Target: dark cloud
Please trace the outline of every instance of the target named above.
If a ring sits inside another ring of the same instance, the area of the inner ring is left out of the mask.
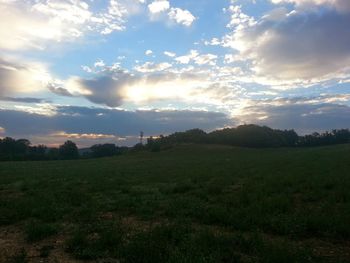
[[[97,77],[89,79],[77,77],[72,78],[67,82],[76,90],[81,90],[79,95],[83,96],[93,103],[105,105],[112,107],[116,107],[120,106],[128,99],[130,99],[127,94],[128,90],[131,86],[140,86],[147,97],[143,98],[146,101],[159,100],[163,99],[158,97],[154,98],[152,96],[147,96],[147,87],[145,86],[151,87],[156,85],[163,86],[165,90],[170,83],[178,83],[181,81],[180,85],[187,82],[199,81],[202,76],[186,73],[177,74],[169,72],[159,72],[147,74],[132,74],[120,68],[112,71],[108,67],[105,71],[99,72]],[[54,89],[54,84],[50,90],[59,95],[58,89]],[[69,91],[65,89],[62,89],[62,96]]]
[[[39,98],[23,97],[0,97],[0,100],[3,101],[15,102],[28,103],[47,103],[51,101],[43,99]]]
[[[309,8],[313,6],[320,6],[322,5],[331,8],[333,8],[339,12],[343,13],[346,12],[350,12],[350,2],[347,0],[272,0],[273,3],[294,3],[296,4],[298,8]]]
[[[82,95],[92,102],[98,104],[103,104],[112,107],[116,107],[122,105],[124,100],[125,96],[122,91],[123,87],[127,85],[131,85],[141,79],[141,77],[133,75],[119,68],[112,70],[108,68],[100,73],[97,77],[88,79],[84,78],[76,77],[71,78],[70,81],[71,84],[75,90],[80,90],[81,94]],[[66,89],[61,87],[59,88],[55,88],[55,85],[51,85],[51,91],[57,94],[67,96],[72,94]]]
[[[208,131],[227,126],[234,126],[236,122],[223,113],[185,110],[181,111],[172,110],[164,111],[151,110],[145,111],[125,111],[112,109],[65,106],[57,108],[57,115],[48,116],[13,110],[0,110],[0,127],[4,128],[6,136],[21,137],[29,138],[35,143],[43,142],[48,143],[55,140],[61,142],[67,138],[57,136],[58,132],[68,135],[73,134],[77,137],[81,134],[86,134],[78,141],[82,145],[90,145],[101,141],[98,135],[113,135],[117,137],[133,138],[126,142],[131,144],[136,142],[140,130],[144,131],[146,136],[172,133],[176,131],[182,131],[193,128],[200,128]],[[311,104],[307,103],[296,104],[272,105],[257,102],[255,106],[248,107],[244,109],[245,114],[239,116],[240,122],[253,123],[283,129],[294,129],[301,134],[343,128],[350,128],[350,106],[328,103]]]
[[[102,76],[98,78],[94,79],[81,79],[77,80],[83,88],[91,92],[91,94],[84,96],[92,102],[99,104],[104,104],[111,107],[122,106],[123,96],[120,92],[120,90],[126,83],[130,83],[135,80],[128,74],[121,73],[116,76]]]
[[[141,130],[145,132],[145,135],[153,135],[166,134],[178,131],[182,131],[193,128],[200,128],[206,130],[211,130],[233,124],[232,120],[225,114],[216,112],[192,111],[187,110],[177,111],[173,110],[165,111],[158,111],[154,110],[144,111],[136,111],[132,112],[128,111],[109,109],[66,106],[57,108],[57,114],[53,116],[49,116],[26,113],[28,112],[9,110],[0,110],[0,126],[5,128],[7,136],[32,138],[33,137],[40,138],[59,131],[67,133],[88,134],[109,134],[121,136],[137,136]]]
[[[312,78],[331,78],[349,67],[350,57],[350,33],[349,29],[350,21],[350,13],[340,13],[333,9],[323,9],[325,10],[301,11],[295,11],[277,20],[273,20],[264,18],[254,25],[235,32],[227,41],[240,41],[242,49],[242,55],[252,58],[255,62],[254,66],[260,76],[267,76],[279,79],[301,79],[308,80]]]
[[[49,83],[47,86],[47,87],[52,93],[62,96],[72,97],[73,95],[66,89],[53,83]]]
[[[294,104],[278,106],[264,105],[249,107],[245,109],[247,113],[242,119],[248,122],[255,123],[281,129],[294,129],[301,134],[305,134],[317,131],[324,131],[333,129],[350,128],[350,106],[327,103],[323,103],[321,104]]]

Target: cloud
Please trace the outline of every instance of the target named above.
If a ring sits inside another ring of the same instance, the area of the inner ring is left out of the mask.
[[[15,102],[30,103],[44,103],[49,102],[45,100],[40,98],[23,97],[0,97],[0,100],[3,101]]]
[[[48,90],[49,90],[53,93],[57,95],[69,97],[71,97],[74,95],[67,90],[68,89],[63,88],[60,84],[54,83],[49,83],[47,86]]]
[[[25,112],[31,114],[37,114],[47,116],[49,117],[55,115],[56,111],[56,107],[51,103],[50,103],[44,102],[46,103],[39,103],[28,105],[29,104],[25,105],[21,104],[14,105],[14,109],[15,109],[18,111]]]
[[[333,129],[350,128],[350,106],[324,102],[310,104],[302,98],[293,100],[301,103],[288,102],[284,103],[282,99],[275,103],[262,102],[256,101],[249,106],[245,107],[243,111],[232,118],[223,113],[206,111],[184,110],[180,111],[174,110],[145,110],[129,111],[113,109],[66,106],[56,106],[51,116],[23,111],[11,110],[0,110],[0,125],[3,136],[23,137],[28,138],[35,143],[61,143],[69,138],[85,146],[103,142],[111,142],[121,144],[135,144],[140,130],[144,131],[146,136],[168,134],[177,131],[182,131],[193,128],[200,128],[208,131],[224,127],[237,125],[242,122],[259,124],[281,129],[293,129],[302,134]],[[27,127],[24,131],[22,127]]]
[[[228,28],[233,28],[238,27],[239,29],[242,28],[250,26],[253,26],[256,22],[254,18],[247,15],[243,12],[241,6],[237,5],[230,5],[227,11],[226,9],[225,12],[229,12],[231,15],[230,21],[227,25]]]
[[[84,94],[81,94],[92,102],[98,104],[104,104],[113,107],[122,105],[123,101],[123,96],[120,91],[124,84],[128,82],[129,80],[132,81],[132,77],[127,74],[119,74],[119,78],[115,78],[110,76],[102,76],[97,78],[91,79],[85,79],[76,77],[69,80],[71,84],[68,87],[84,91]]]
[[[168,56],[169,57],[175,57],[176,55],[177,54],[169,51],[164,51],[164,55]]]
[[[90,134],[84,133],[68,133],[64,132],[60,131],[62,132],[58,132],[50,134],[50,136],[66,138],[67,139],[107,139],[114,139],[118,136],[115,135],[107,134],[100,134],[88,133]]]
[[[179,24],[181,24],[185,26],[191,26],[192,24],[196,19],[192,14],[190,11],[181,9],[182,8],[171,8],[170,12],[168,14],[170,19],[174,21]]]
[[[218,102],[218,97],[213,98],[214,92],[205,92],[206,88],[216,83],[220,83],[220,89],[227,84],[227,88],[232,86],[232,73],[238,74],[237,68],[211,68],[215,65],[216,55],[206,54],[201,55],[196,51],[189,52],[190,61],[199,66],[196,69],[192,66],[179,68],[167,62],[158,63],[150,62],[135,66],[133,70],[129,71],[121,67],[118,63],[111,66],[106,65],[103,67],[89,67],[90,77],[82,78],[84,77],[73,76],[59,83],[51,83],[48,87],[53,93],[64,96],[69,96],[84,97],[93,103],[106,105],[110,107],[117,107],[130,103],[144,106],[152,102],[162,102],[167,101],[170,103],[175,100],[181,102],[192,102],[194,103],[207,101]],[[200,94],[200,96],[196,96],[192,94]]]
[[[213,54],[198,54],[200,53],[196,50],[190,50],[188,54],[186,55],[176,57],[175,60],[176,61],[181,64],[188,64],[192,62],[193,62],[198,65],[203,65],[207,64],[213,66],[216,64],[215,62],[218,56]]]
[[[209,85],[202,76],[183,73],[179,74],[168,72],[157,72],[163,67],[167,68],[170,64],[165,63],[165,65],[159,64],[145,64],[138,69],[145,73],[142,75],[123,72],[119,72],[111,74],[103,74],[95,78],[87,79],[75,77],[68,80],[67,90],[72,94],[71,90],[81,91],[80,96],[83,96],[92,102],[98,104],[103,104],[112,107],[117,107],[129,102],[140,104],[147,104],[153,101],[171,100],[175,99],[180,100],[185,100],[196,99],[189,96],[193,90]],[[77,92],[77,97],[80,92]]]
[[[259,105],[248,107],[245,110],[246,114],[239,117],[241,122],[254,123],[262,125],[266,125],[274,128],[285,129],[293,129],[302,134],[308,134],[316,131],[320,132],[333,129],[350,128],[350,106],[328,103],[322,103],[320,104],[292,104],[276,106],[270,105]]]
[[[103,60],[99,60],[94,63],[94,67],[105,67],[105,64]]]
[[[0,49],[10,50],[29,49],[44,49],[51,43],[70,42],[91,32],[97,32],[103,34],[109,34],[115,31],[119,31],[124,30],[128,16],[136,14],[140,11],[140,6],[144,1],[130,0],[108,0],[108,7],[103,7],[96,11],[92,11],[87,1],[81,0],[63,0],[33,0],[23,1],[15,0],[13,1],[0,1],[0,7],[1,19],[6,22],[0,24],[0,37],[2,40],[0,43]]]
[[[55,115],[49,116],[29,113],[21,111],[7,110],[0,110],[0,126],[4,128],[6,136],[21,137],[29,138],[35,143],[51,142],[47,138],[52,139],[51,143],[54,142],[61,143],[68,138],[81,139],[79,144],[90,145],[105,139],[116,142],[119,138],[126,137],[124,138],[133,137],[133,141],[127,143],[135,143],[140,131],[144,131],[145,136],[164,134],[195,128],[199,128],[207,130],[211,130],[233,124],[232,122],[225,114],[216,112],[194,111],[185,110],[181,111],[169,110],[163,111],[159,110],[137,111],[129,111],[99,108],[71,107],[57,107]],[[26,127],[25,132],[22,127]],[[111,136],[115,136],[114,140]]]
[[[221,44],[222,44],[220,40],[217,38],[213,38],[213,39],[209,41],[205,41],[204,44],[207,46],[211,45],[212,46],[217,46]]]
[[[200,55],[194,58],[195,63],[198,65],[205,65],[207,64],[213,66],[216,64],[217,55],[211,54],[202,54],[204,55]]]
[[[155,1],[148,5],[148,8],[151,14],[155,14],[163,12],[169,9],[170,8],[170,4],[169,1],[165,0],[157,0],[159,1]]]
[[[127,22],[129,17],[140,13],[144,10],[145,0],[112,0],[106,1],[93,8],[90,6],[91,2],[86,0],[28,0],[24,1],[16,0],[11,1],[0,1],[0,7],[1,19],[5,22],[0,24],[0,49],[7,50],[45,49],[55,43],[61,43],[72,42],[88,34],[92,34],[99,33],[103,35],[111,34],[112,32],[125,30]],[[155,1],[147,6],[152,16],[166,12],[166,17],[176,23],[187,26],[191,25],[195,19],[189,11],[171,7],[168,1],[163,0],[159,1]]]
[[[23,94],[31,94],[36,93],[42,91],[46,89],[46,85],[50,82],[52,78],[48,72],[45,65],[37,62],[23,62],[18,59],[11,59],[11,60],[0,58],[0,77],[1,81],[0,86],[0,96],[17,96],[18,93]]]
[[[145,64],[137,66],[135,68],[136,71],[144,73],[157,72],[162,71],[168,69],[173,66],[169,63],[165,62],[157,64],[152,62],[146,62]]]
[[[230,21],[232,22],[228,25],[233,28],[233,32],[224,37],[224,46],[232,48],[239,52],[239,56],[247,61],[251,66],[252,73],[256,78],[257,82],[259,78],[266,79],[275,80],[277,85],[287,82],[306,84],[318,83],[322,81],[329,80],[349,74],[350,50],[350,35],[347,29],[350,22],[350,13],[342,13],[332,10],[325,10],[321,12],[303,10],[305,11],[294,11],[281,16],[277,19],[267,15],[255,22],[246,22],[252,20],[247,18]],[[240,9],[230,8],[236,12],[241,13]]]
[[[148,9],[150,14],[151,19],[155,20],[166,19],[170,20],[172,22],[188,27],[192,25],[192,24],[196,19],[190,11],[175,7],[171,7],[169,1],[165,0],[157,0],[152,2],[152,3],[148,5]]]
[[[126,25],[130,16],[138,15],[144,11],[145,0],[109,0],[109,4],[107,10],[103,9],[98,11],[94,13],[89,22],[88,26],[89,30],[97,32],[106,35],[116,31],[122,31],[126,29]]]
[[[153,51],[151,50],[146,50],[145,52],[145,56],[146,54],[148,56],[153,54]]]
[[[187,55],[176,57],[175,60],[176,61],[182,64],[188,64],[199,55],[199,52],[196,50],[190,50],[190,51]]]
[[[1,21],[7,21],[0,24],[0,36],[2,40],[0,43],[0,48],[13,50],[34,48],[43,49],[48,41],[69,41],[82,35],[82,30],[80,27],[91,17],[91,13],[88,11],[87,6],[82,4],[82,1],[69,2],[47,1],[38,1],[37,3],[30,1],[14,1],[10,2],[0,2]]]
[[[337,11],[342,12],[349,12],[350,10],[350,2],[347,0],[271,0],[272,2],[276,4],[285,3],[292,3],[296,4],[299,8],[309,8],[314,5],[318,6],[325,5],[335,8]]]

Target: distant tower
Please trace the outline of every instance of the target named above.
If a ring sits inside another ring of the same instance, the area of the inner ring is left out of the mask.
[[[142,131],[140,131],[140,144],[143,144],[143,140],[144,132]]]

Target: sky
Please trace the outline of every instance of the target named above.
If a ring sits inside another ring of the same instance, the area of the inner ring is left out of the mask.
[[[300,134],[344,128],[350,128],[350,0],[62,0],[0,0],[0,137],[27,138],[34,144],[58,145],[67,140],[73,140],[81,147],[102,143],[115,143],[119,145],[131,145],[135,143],[141,130],[148,137],[196,128],[208,131],[251,123],[282,129],[293,129]]]

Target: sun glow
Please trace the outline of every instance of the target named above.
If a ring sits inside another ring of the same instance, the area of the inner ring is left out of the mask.
[[[160,100],[174,98],[186,100],[186,99],[190,99],[192,91],[206,84],[202,81],[196,80],[186,80],[176,79],[174,80],[169,80],[157,82],[150,82],[146,80],[141,81],[130,86],[125,87],[122,93],[125,97],[125,99],[136,103],[140,103],[155,100]]]

